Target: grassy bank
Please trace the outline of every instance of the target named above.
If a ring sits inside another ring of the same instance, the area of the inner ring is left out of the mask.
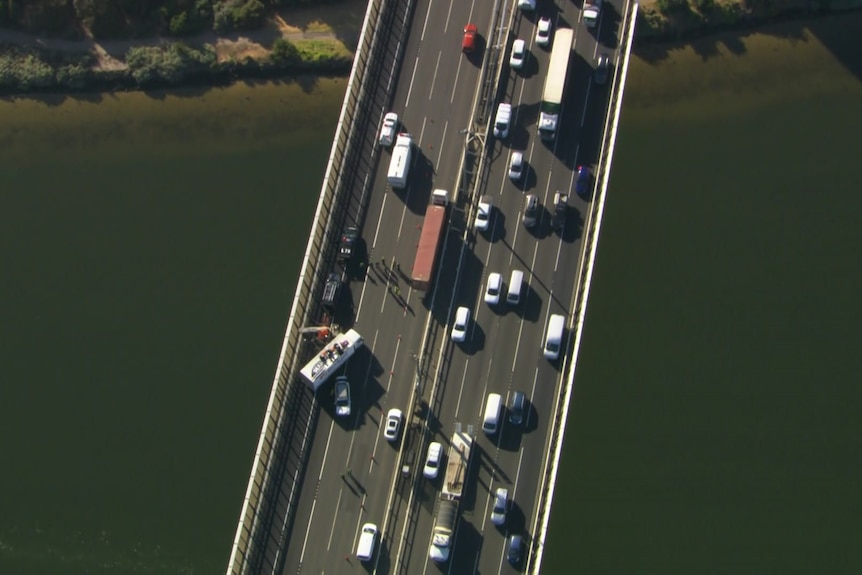
[[[93,53],[10,45],[0,46],[0,93],[8,95],[41,92],[63,92],[107,90],[142,89],[200,83],[220,84],[243,78],[263,78],[312,72],[319,74],[346,74],[351,66],[353,55],[339,40],[326,38],[292,41],[281,38],[274,41],[270,48],[259,54],[234,57],[222,57],[213,45],[207,44],[198,47],[176,42],[155,46],[139,46],[129,48],[120,66],[101,67]]]
[[[846,10],[862,8],[862,0],[643,0],[640,7],[636,43],[659,42],[693,38],[722,30],[748,28],[791,18],[810,17]]]

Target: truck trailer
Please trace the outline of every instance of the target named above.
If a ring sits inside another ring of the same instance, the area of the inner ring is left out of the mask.
[[[460,500],[462,496],[469,468],[473,439],[472,434],[462,432],[458,423],[451,441],[443,487],[440,496],[441,501],[438,507],[432,532],[432,541],[429,550],[429,558],[438,563],[448,562],[453,544],[454,533],[457,523]]]
[[[570,59],[573,45],[574,33],[571,28],[561,28],[556,31],[553,43],[552,51],[542,98],[538,126],[538,132],[542,140],[553,140],[556,136],[560,120]]]
[[[432,203],[428,207],[425,215],[412,271],[411,280],[412,286],[418,290],[425,291],[430,287],[440,249],[441,240],[444,236],[447,222],[448,192],[441,189],[437,189],[432,192]]]

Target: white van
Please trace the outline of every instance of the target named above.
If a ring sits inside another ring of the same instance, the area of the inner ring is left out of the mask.
[[[497,432],[502,408],[502,397],[500,394],[493,393],[489,394],[487,399],[483,417],[482,429],[486,433],[491,435]]]
[[[523,271],[517,270],[513,270],[510,277],[506,299],[507,302],[511,305],[515,305],[519,304],[522,292],[524,275]]]
[[[562,346],[562,341],[565,322],[565,316],[556,314],[550,316],[546,335],[543,354],[548,360],[557,360]]]
[[[360,537],[357,546],[356,557],[362,561],[369,561],[373,558],[376,543],[376,539],[378,530],[376,525],[372,523],[366,523],[362,528]]]

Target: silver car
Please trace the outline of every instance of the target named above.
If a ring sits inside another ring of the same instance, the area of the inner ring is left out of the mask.
[[[351,411],[351,406],[350,387],[347,377],[343,376],[339,376],[336,380],[335,385],[335,412],[337,416],[342,417],[350,416]]]
[[[511,154],[508,173],[510,179],[517,181],[521,179],[524,173],[525,163],[523,151],[513,151]]]
[[[504,488],[498,488],[495,493],[495,497],[494,506],[491,515],[491,520],[494,525],[501,526],[505,523],[508,504],[508,490]]]

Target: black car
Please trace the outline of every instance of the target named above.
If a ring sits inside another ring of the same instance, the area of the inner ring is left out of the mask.
[[[359,235],[358,228],[354,226],[348,226],[341,238],[339,253],[339,260],[343,262],[350,260],[353,254],[356,241]]]
[[[567,203],[568,201],[568,194],[557,190],[554,197],[554,211],[552,217],[552,227],[557,230],[562,230],[565,224],[568,207]]]
[[[597,64],[594,73],[594,80],[597,85],[602,85],[606,83],[609,75],[610,59],[607,54],[600,54],[597,60]]]
[[[512,395],[508,409],[508,418],[510,423],[517,426],[521,425],[524,421],[526,408],[526,397],[524,393],[519,390]]]

